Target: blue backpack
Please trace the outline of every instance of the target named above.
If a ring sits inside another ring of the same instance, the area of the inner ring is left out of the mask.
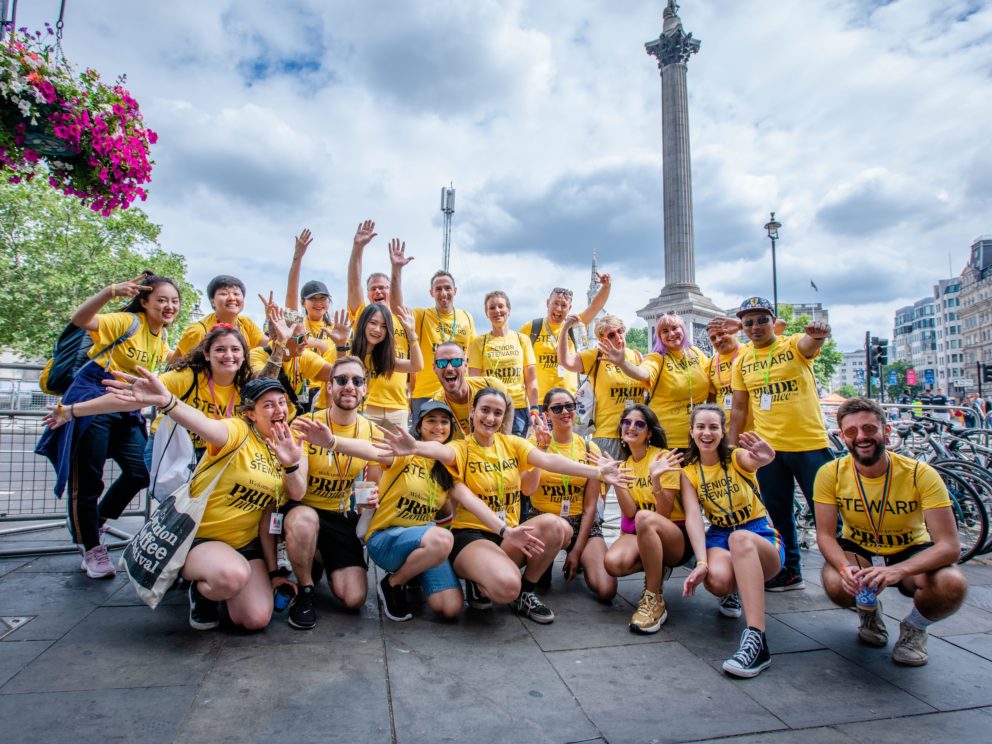
[[[52,358],[48,360],[41,374],[39,385],[42,391],[51,395],[63,395],[72,383],[80,368],[89,361],[88,353],[93,344],[92,339],[86,329],[70,323],[60,335],[54,346]],[[123,335],[92,357],[94,361],[105,354],[109,354],[118,345],[135,334],[140,324],[140,320],[136,314],[132,314],[133,318],[131,325]]]

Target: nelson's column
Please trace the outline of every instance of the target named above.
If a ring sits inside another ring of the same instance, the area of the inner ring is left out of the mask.
[[[704,296],[695,282],[692,195],[686,78],[686,65],[690,56],[699,50],[701,42],[684,32],[675,1],[669,0],[663,15],[663,29],[659,38],[645,44],[648,54],[657,58],[661,77],[662,107],[664,246],[665,284],[659,295],[637,313],[649,324],[653,344],[655,319],[663,313],[673,311],[683,316],[694,343],[705,349],[710,347],[704,328],[710,318],[724,313],[710,299]]]

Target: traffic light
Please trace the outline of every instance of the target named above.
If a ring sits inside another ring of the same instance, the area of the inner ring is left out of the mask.
[[[869,348],[869,369],[880,369],[888,364],[888,340],[875,337],[871,337]]]
[[[983,374],[982,379],[983,383],[992,383],[992,365],[984,364],[982,370],[983,368]]]

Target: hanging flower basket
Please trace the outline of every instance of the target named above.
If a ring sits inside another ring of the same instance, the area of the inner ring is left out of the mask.
[[[145,126],[137,103],[124,86],[123,77],[111,86],[104,84],[96,71],[88,69],[79,74],[62,58],[60,50],[40,32],[33,35],[22,29],[0,44],[0,175],[15,183],[40,175],[47,177],[51,186],[86,203],[95,211],[109,216],[116,208],[126,209],[136,198],[147,199],[142,185],[151,181],[150,145],[156,143],[157,135]]]

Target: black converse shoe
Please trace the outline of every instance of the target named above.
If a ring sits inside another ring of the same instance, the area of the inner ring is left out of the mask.
[[[547,624],[553,622],[555,618],[553,611],[545,605],[534,592],[526,591],[522,591],[518,596],[511,604],[512,609],[518,614],[522,615],[536,622],[543,624]]]
[[[316,626],[316,614],[313,605],[313,598],[314,586],[307,586],[305,587],[300,587],[295,598],[290,606],[288,617],[288,624],[295,629],[309,630]]]
[[[722,616],[735,619],[741,617],[742,613],[742,605],[739,593],[735,592],[721,597],[719,604],[719,611]]]
[[[743,632],[738,650],[731,658],[723,662],[722,667],[725,672],[733,676],[744,678],[750,678],[756,676],[770,665],[771,661],[764,632],[748,626]]]
[[[387,573],[378,585],[378,594],[383,612],[391,620],[399,622],[410,620],[413,616],[405,600],[405,585],[393,586],[389,584],[389,579],[392,574]]]
[[[483,594],[476,583],[466,579],[465,584],[466,591],[465,592],[466,600],[470,608],[478,610],[486,610],[491,609],[493,604],[490,598]]]
[[[220,623],[219,602],[206,598],[198,592],[195,581],[190,583],[188,592],[189,600],[189,624],[193,629],[202,630],[209,630],[218,627]]]

